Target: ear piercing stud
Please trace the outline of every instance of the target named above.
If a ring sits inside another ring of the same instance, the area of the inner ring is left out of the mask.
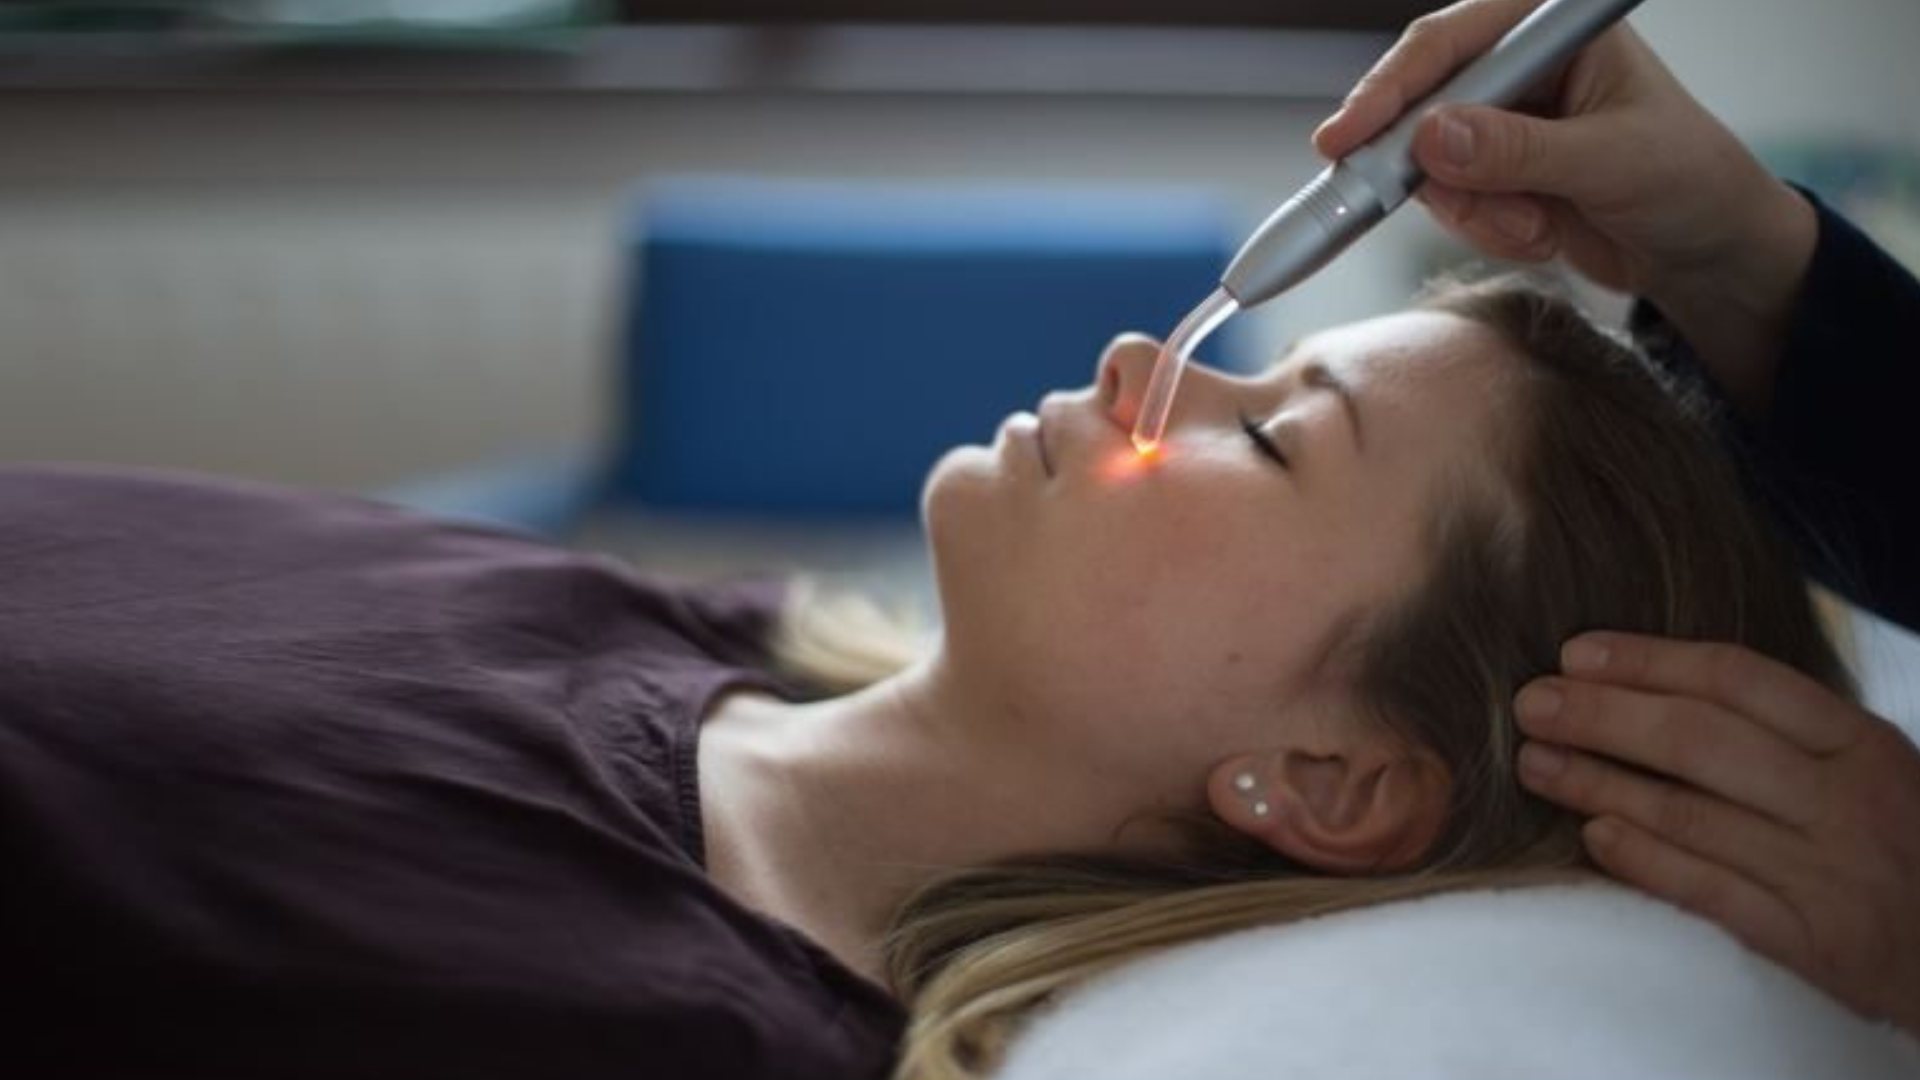
[[[1236,790],[1244,795],[1251,796],[1256,788],[1256,779],[1251,772],[1241,772],[1234,777],[1233,784]],[[1252,812],[1257,817],[1264,818],[1270,815],[1271,805],[1265,799],[1256,799],[1252,805]]]

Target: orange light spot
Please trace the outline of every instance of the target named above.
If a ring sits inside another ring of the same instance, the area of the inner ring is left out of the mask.
[[[1143,457],[1150,457],[1157,453],[1160,445],[1159,440],[1145,437],[1133,433],[1130,437],[1137,453]]]
[[[1118,482],[1142,475],[1158,466],[1165,453],[1164,444],[1156,444],[1151,449],[1143,450],[1136,448],[1135,452],[1115,451],[1102,464],[1097,471],[1108,482]]]

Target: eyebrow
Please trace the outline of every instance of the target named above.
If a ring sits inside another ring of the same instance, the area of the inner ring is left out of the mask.
[[[1332,391],[1339,399],[1350,422],[1350,430],[1356,449],[1360,452],[1365,453],[1364,427],[1356,395],[1351,386],[1330,369],[1315,360],[1302,367],[1301,376],[1302,384]]]

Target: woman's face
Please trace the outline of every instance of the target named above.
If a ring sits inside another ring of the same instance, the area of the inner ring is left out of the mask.
[[[1485,470],[1486,436],[1498,417],[1498,375],[1511,350],[1485,327],[1455,315],[1413,311],[1327,330],[1304,339],[1272,371],[1242,378],[1192,364],[1184,373],[1164,444],[1153,458],[1139,457],[1128,437],[1157,349],[1149,338],[1121,337],[1101,356],[1092,386],[1046,396],[1036,413],[1010,416],[990,447],[960,447],[941,460],[928,480],[923,505],[943,605],[947,661],[975,687],[993,721],[1020,725],[1024,741],[1077,759],[1113,782],[1155,784],[1170,796],[1168,776],[1194,778],[1228,754],[1259,749],[1283,725],[1338,723],[1340,710],[1311,708],[1325,690],[1314,677],[1342,622],[1406,591],[1425,569],[1421,528],[1438,500]],[[1275,447],[1271,454],[1242,427],[1245,420]]]

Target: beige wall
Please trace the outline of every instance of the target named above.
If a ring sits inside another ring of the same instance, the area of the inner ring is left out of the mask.
[[[590,443],[603,427],[598,383],[612,320],[620,205],[631,183],[686,169],[780,174],[1115,181],[1197,180],[1221,185],[1253,221],[1314,169],[1304,141],[1327,102],[1199,99],[576,94],[96,94],[0,93],[0,459],[71,457],[176,465],[338,487],[367,486],[538,443]],[[1743,133],[1761,137],[1821,127],[1920,146],[1920,79],[1903,46],[1920,39],[1920,5],[1908,0],[1651,0],[1634,19],[1690,84]],[[1402,214],[1308,287],[1257,313],[1267,339],[1391,306],[1405,293],[1410,253],[1432,236],[1415,214]]]

